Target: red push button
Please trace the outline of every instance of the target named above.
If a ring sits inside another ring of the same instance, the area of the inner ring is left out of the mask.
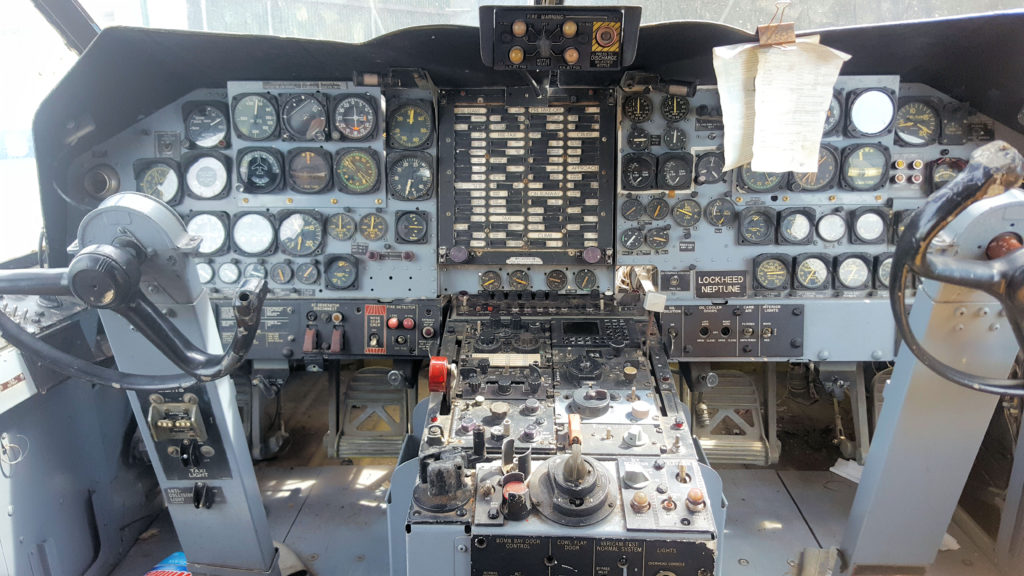
[[[412,330],[416,327],[416,322],[414,318],[410,317],[405,317],[402,322],[402,327],[406,330]]]
[[[399,326],[399,321],[397,317],[390,317],[387,321],[387,326],[388,328],[393,330],[398,328]]]

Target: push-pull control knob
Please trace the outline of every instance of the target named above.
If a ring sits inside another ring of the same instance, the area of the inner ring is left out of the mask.
[[[531,502],[528,484],[523,473],[518,471],[506,474],[502,480],[502,492],[501,511],[506,518],[512,520],[523,520],[528,516],[531,508]]]

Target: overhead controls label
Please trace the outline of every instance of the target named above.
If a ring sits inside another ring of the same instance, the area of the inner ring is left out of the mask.
[[[706,298],[723,299],[745,297],[747,293],[747,271],[741,270],[737,271],[695,271],[695,296],[699,298]]]

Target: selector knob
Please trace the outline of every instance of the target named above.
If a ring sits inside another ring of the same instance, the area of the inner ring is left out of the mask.
[[[512,520],[523,520],[528,516],[532,505],[530,497],[529,488],[524,476],[521,472],[511,472],[502,479],[502,496],[501,511],[506,518]]]

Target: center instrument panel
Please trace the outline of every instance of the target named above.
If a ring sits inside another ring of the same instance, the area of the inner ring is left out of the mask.
[[[618,72],[634,58],[636,13],[630,9],[531,9],[491,7],[481,10],[481,41],[491,65],[522,80],[507,86],[435,86],[428,70],[389,67],[358,72],[352,80],[296,81],[234,81],[185,94],[69,162],[66,199],[86,210],[114,192],[133,190],[159,197],[177,210],[200,243],[196,273],[217,305],[227,301],[243,275],[264,276],[271,287],[269,311],[253,359],[306,359],[376,355],[425,356],[437,351],[447,307],[461,294],[513,300],[525,308],[544,302],[546,312],[564,309],[566,299],[637,294],[648,277],[667,304],[655,318],[671,361],[712,361],[717,359],[878,361],[893,359],[897,342],[887,300],[893,246],[906,215],[961,170],[974,147],[994,138],[1019,139],[1016,133],[926,85],[902,82],[898,76],[839,76],[822,134],[817,173],[756,173],[746,166],[724,171],[722,111],[716,86],[668,80],[638,71]],[[611,79],[599,85],[560,86],[560,74],[594,71]],[[222,317],[224,335],[231,334],[231,321]]]

